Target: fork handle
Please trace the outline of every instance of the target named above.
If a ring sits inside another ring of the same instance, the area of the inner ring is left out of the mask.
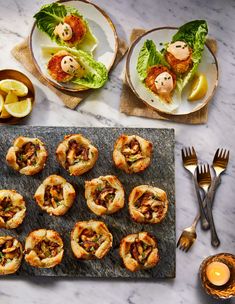
[[[221,182],[221,178],[220,176],[216,176],[212,181],[211,185],[207,194],[203,201],[203,208],[207,208],[207,200],[209,205],[210,203],[210,208],[212,208],[216,191]],[[206,222],[202,223],[202,229],[204,230],[208,230],[210,227],[209,222],[205,223]]]
[[[218,247],[220,245],[220,241],[218,237],[214,223],[214,221],[212,211],[212,205],[210,200],[208,196],[206,198],[206,208],[209,221],[211,234],[211,243],[213,247]]]
[[[209,228],[209,223],[206,217],[204,207],[203,209],[203,204],[200,193],[199,188],[197,181],[196,174],[195,176],[196,172],[193,176],[194,183],[197,196],[199,206],[200,214],[200,218],[201,226],[204,227],[208,226]]]
[[[212,206],[216,188],[217,188],[221,180],[221,178],[220,177],[216,177],[213,181],[207,195],[206,196],[205,200],[207,213],[209,221],[211,234],[211,242],[212,246],[217,248],[220,244],[220,241],[218,237],[214,223],[214,221],[212,211]]]

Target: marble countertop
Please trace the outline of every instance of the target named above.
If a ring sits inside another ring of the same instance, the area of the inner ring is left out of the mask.
[[[38,0],[34,1],[26,0],[0,0],[1,13],[0,18],[0,69],[9,68],[19,69],[30,76],[36,87],[36,105],[32,114],[24,123],[30,125],[57,126],[78,126],[135,127],[174,128],[176,135],[176,220],[176,237],[178,238],[183,228],[190,225],[198,208],[193,187],[188,174],[182,167],[180,150],[185,145],[194,145],[198,153],[200,159],[211,163],[214,153],[218,147],[224,147],[231,150],[231,157],[228,169],[223,177],[222,182],[216,196],[214,215],[221,241],[221,246],[217,249],[211,248],[209,233],[203,233],[198,225],[198,239],[188,254],[184,253],[176,249],[177,263],[176,278],[172,280],[164,280],[150,283],[146,282],[137,282],[42,278],[0,279],[0,304],[31,304],[77,302],[88,304],[92,303],[111,304],[126,303],[130,304],[153,303],[187,303],[194,304],[219,303],[209,297],[202,291],[198,277],[198,269],[201,262],[206,256],[222,252],[228,252],[235,253],[234,223],[235,167],[234,155],[235,147],[234,137],[235,133],[235,94],[233,82],[235,75],[235,36],[234,25],[235,3],[231,0],[224,1],[216,0],[211,1],[197,0],[193,1],[181,0],[176,1],[172,0],[127,0],[95,0],[94,2],[106,10],[116,24],[119,35],[127,40],[133,27],[150,29],[154,27],[168,25],[177,26],[192,19],[206,19],[208,23],[210,36],[215,38],[218,43],[218,58],[220,69],[220,77],[219,86],[214,99],[210,106],[208,124],[199,126],[191,126],[135,117],[129,117],[119,112],[119,102],[122,84],[121,75],[125,61],[120,63],[110,76],[110,80],[103,89],[92,94],[74,111],[65,108],[59,99],[46,87],[22,68],[18,62],[11,56],[10,52],[14,45],[20,42],[29,34],[33,21],[32,16],[42,5],[53,1],[45,0]],[[231,300],[227,303],[235,303]]]

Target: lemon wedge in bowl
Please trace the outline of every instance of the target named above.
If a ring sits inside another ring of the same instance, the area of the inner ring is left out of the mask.
[[[1,114],[0,113],[0,118],[1,118],[5,119],[11,117],[11,116],[7,111],[5,108],[5,104],[14,103],[14,102],[18,102],[18,98],[15,94],[10,91],[7,95],[5,99],[5,101],[2,108],[0,112]],[[4,102],[4,99],[3,100]]]
[[[5,99],[5,104],[13,103],[18,102],[18,98],[16,94],[11,91],[7,94],[7,95]]]
[[[0,89],[5,92],[7,93],[11,92],[20,97],[26,96],[28,93],[28,87],[23,83],[17,80],[11,79],[5,79],[0,81]]]
[[[208,88],[208,84],[206,76],[202,73],[195,75],[192,85],[190,95],[188,96],[188,100],[191,101],[195,101],[201,99],[206,95]]]
[[[0,118],[4,118],[3,119],[11,117],[11,115],[6,111],[4,102],[4,98],[0,93]]]
[[[7,112],[14,117],[16,117],[21,118],[26,116],[30,113],[32,109],[32,105],[31,98],[27,98],[27,99],[21,101],[8,104],[6,104],[4,105]]]

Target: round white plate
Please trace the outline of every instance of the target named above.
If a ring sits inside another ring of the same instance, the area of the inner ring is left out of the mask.
[[[215,57],[207,45],[205,47],[203,53],[201,62],[197,71],[205,74],[208,82],[208,90],[205,97],[203,99],[196,101],[188,101],[187,98],[189,94],[190,84],[185,87],[181,97],[175,92],[172,99],[172,102],[167,111],[164,104],[156,94],[149,90],[139,78],[136,68],[140,50],[147,39],[153,40],[158,50],[163,49],[162,43],[170,42],[173,35],[177,32],[177,28],[167,27],[162,28],[156,28],[145,33],[133,43],[127,55],[126,70],[126,78],[132,90],[136,95],[139,98],[149,106],[158,111],[164,113],[176,115],[185,115],[197,111],[205,106],[210,101],[214,94],[218,81],[218,65]]]
[[[94,58],[105,65],[108,71],[110,70],[113,64],[116,57],[118,47],[118,43],[117,34],[114,26],[112,22],[108,16],[105,12],[95,5],[84,0],[77,1],[60,1],[60,3],[66,6],[71,6],[77,9],[83,16],[88,22],[91,30],[97,39],[98,43],[96,48],[93,53]],[[54,86],[61,89],[69,91],[81,91],[77,89],[75,84],[69,83],[60,83],[55,81],[49,74],[47,70],[47,59],[42,55],[41,46],[57,46],[56,42],[52,42],[49,36],[45,33],[40,31],[34,23],[31,33],[30,38],[30,48],[33,59],[36,66],[42,76]]]

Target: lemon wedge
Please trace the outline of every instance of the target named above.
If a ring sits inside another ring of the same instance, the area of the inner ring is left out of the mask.
[[[1,111],[0,118],[8,118],[12,116],[9,114],[5,108],[5,104],[14,103],[14,102],[18,102],[18,98],[14,93],[10,92],[9,92],[6,97]]]
[[[4,99],[2,95],[0,95],[0,112],[1,114],[4,104]]]
[[[190,101],[193,101],[201,99],[206,95],[208,87],[208,83],[205,75],[201,73],[196,75],[193,81],[190,94],[188,97],[189,102]]]
[[[19,118],[27,116],[31,111],[32,107],[31,97],[26,99],[18,102],[7,104],[4,105],[7,112],[13,116],[13,117],[17,117]]]
[[[1,94],[0,96],[0,118],[4,118],[3,119],[11,117],[11,115],[6,111],[4,103],[4,98]],[[2,107],[1,105],[2,103]]]
[[[4,104],[2,110],[2,111],[0,115],[0,119],[1,118],[5,119],[11,117],[11,115],[6,111],[5,106]]]
[[[11,91],[7,94],[7,95],[5,99],[5,104],[8,104],[18,102],[18,98],[16,94]]]
[[[28,94],[28,90],[27,86],[23,83],[19,81],[12,79],[5,79],[0,81],[0,89],[5,92],[7,93],[11,92],[18,96],[22,97],[27,95]]]

